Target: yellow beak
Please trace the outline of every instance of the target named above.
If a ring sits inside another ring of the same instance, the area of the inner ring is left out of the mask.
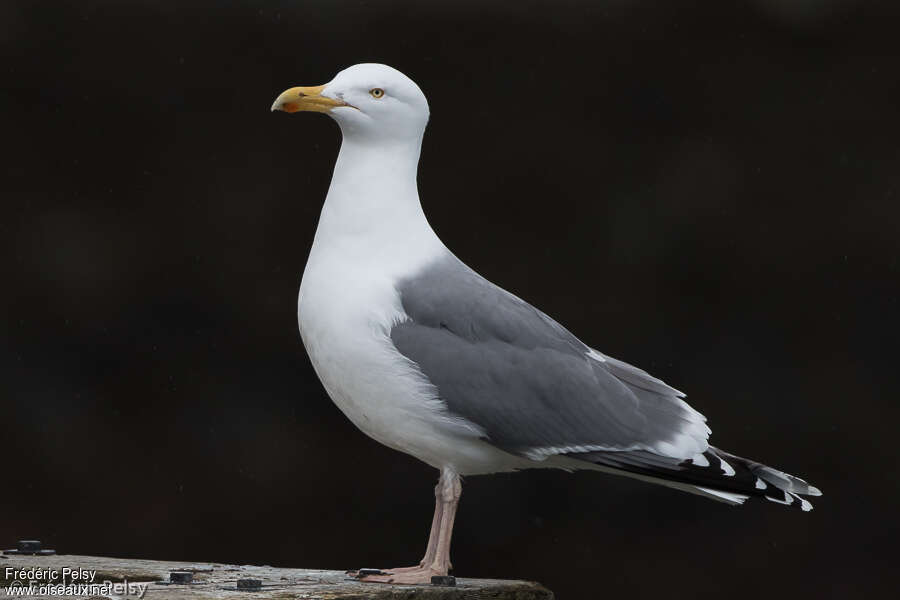
[[[334,107],[349,106],[342,101],[320,95],[326,86],[322,85],[313,87],[293,87],[281,93],[276,99],[271,108],[272,112],[278,110],[290,113],[301,111],[306,111],[327,113]]]

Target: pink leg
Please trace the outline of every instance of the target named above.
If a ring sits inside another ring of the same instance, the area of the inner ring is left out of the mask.
[[[442,492],[443,510],[437,547],[431,569],[437,570],[439,575],[447,575],[451,567],[450,556],[450,548],[455,516],[461,494],[461,483],[459,477],[455,475],[444,483],[444,488]]]
[[[362,581],[371,582],[403,584],[413,584],[430,583],[432,575],[447,575],[451,566],[449,554],[455,515],[461,493],[461,484],[459,476],[449,469],[443,469],[435,492],[436,504],[429,541],[425,556],[419,566],[385,570],[383,574],[359,576],[355,573],[351,573]]]

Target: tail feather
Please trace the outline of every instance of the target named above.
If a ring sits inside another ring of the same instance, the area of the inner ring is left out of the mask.
[[[804,480],[763,464],[734,455],[710,446],[706,451],[689,459],[681,461],[646,451],[631,451],[623,452],[607,451],[568,454],[570,458],[588,462],[629,475],[676,487],[731,504],[741,504],[749,497],[761,497],[773,502],[790,506],[806,511],[812,510],[812,504],[801,496],[821,496],[821,491]]]

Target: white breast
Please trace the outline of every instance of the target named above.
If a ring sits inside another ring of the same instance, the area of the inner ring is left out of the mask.
[[[399,278],[411,274],[448,251],[429,228],[402,236],[387,236],[371,231],[348,234],[330,228],[331,218],[327,202],[302,280],[298,302],[298,319],[302,338],[315,370],[332,400],[357,427],[380,443],[412,455],[437,468],[448,466],[461,473],[492,472],[510,456],[480,441],[481,430],[463,420],[449,416],[435,389],[414,365],[397,351],[390,339],[391,327],[406,318],[395,284]]]
[[[468,422],[449,416],[435,389],[422,375],[416,366],[398,352],[389,338],[391,326],[405,318],[392,277],[367,268],[317,252],[311,257],[303,276],[298,303],[298,317],[302,339],[315,369],[330,397],[344,414],[361,430],[380,443],[412,455],[437,468],[449,467],[463,474],[485,473],[517,468],[520,461],[478,440],[483,432]]]
[[[328,394],[345,415],[366,434],[385,445],[410,454],[437,468],[450,467],[460,474],[484,473],[515,468],[522,461],[479,440],[483,433],[476,425],[449,415],[436,390],[416,366],[397,351],[390,339],[391,327],[406,318],[395,283],[412,275],[449,252],[428,224],[418,199],[415,176],[419,150],[418,141],[406,148],[383,148],[344,139],[300,288],[298,314],[301,335],[313,365]]]

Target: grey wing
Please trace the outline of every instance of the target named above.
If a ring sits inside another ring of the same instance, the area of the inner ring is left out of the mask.
[[[644,451],[684,460],[706,450],[709,431],[704,418],[681,400],[681,393],[639,369],[592,350],[554,320],[522,300],[485,280],[451,255],[397,285],[407,319],[393,326],[390,336],[397,349],[420,368],[434,386],[450,413],[478,425],[492,444],[509,452],[541,461],[549,455],[604,451]]]

